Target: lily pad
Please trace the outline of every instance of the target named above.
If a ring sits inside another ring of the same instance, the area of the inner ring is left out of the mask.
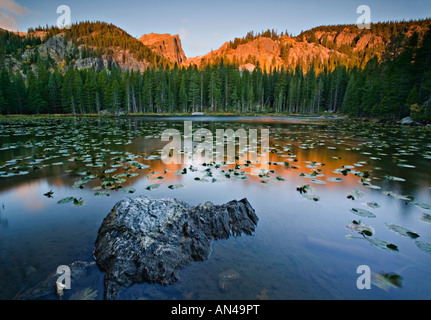
[[[371,236],[375,234],[375,230],[370,226],[365,224],[360,221],[353,220],[351,224],[345,227],[348,229],[354,232],[356,232],[365,236]]]
[[[65,162],[58,162],[54,163],[51,163],[51,165],[63,165],[67,163]]]
[[[409,195],[402,195],[395,193],[391,191],[383,191],[383,194],[394,197],[395,198],[402,200],[409,201],[413,201],[414,199],[414,197]]]
[[[84,205],[84,200],[81,198],[78,199],[74,198],[73,200],[73,204],[76,206],[80,207]]]
[[[404,227],[393,224],[391,224],[385,223],[385,226],[389,228],[391,230],[405,237],[412,238],[410,239],[415,239],[419,237],[420,236],[416,233]]]
[[[400,288],[402,287],[402,283],[403,277],[397,274],[393,273],[373,273],[372,276],[372,281],[373,285],[374,285],[386,291],[387,291],[391,288]]]
[[[423,213],[422,217],[421,219],[426,222],[431,223],[431,215],[426,213]]]
[[[68,203],[73,202],[75,198],[73,197],[67,197],[62,199],[58,201],[57,200],[57,204],[64,204]]]
[[[367,202],[364,204],[368,207],[373,209],[380,208],[380,205],[378,203],[374,202]]]
[[[177,185],[172,185],[168,186],[168,188],[173,190],[175,189],[182,188],[185,186],[182,184],[175,184]]]
[[[310,194],[303,194],[302,196],[306,199],[311,200],[316,202],[320,200],[320,197],[316,195]]]
[[[381,188],[380,186],[374,185],[367,181],[364,181],[362,178],[359,182],[365,187],[376,190],[380,190]]]
[[[308,185],[302,185],[304,186],[298,187],[296,189],[299,193],[300,191],[300,194],[306,193],[311,190],[310,186]]]
[[[93,195],[98,196],[110,196],[110,192],[108,191],[100,191],[98,192],[97,192]]]
[[[90,178],[89,177],[85,177],[85,178],[75,181],[73,187],[76,188],[82,189],[84,188],[84,184],[85,184],[90,181]]]
[[[430,254],[431,256],[431,245],[430,243],[426,243],[421,241],[415,241],[416,246],[421,250],[426,253]]]
[[[431,204],[426,203],[422,203],[414,202],[415,203],[411,203],[423,209],[427,210],[431,210]]]
[[[374,218],[377,216],[371,212],[370,211],[358,208],[352,208],[350,211],[355,214],[364,217],[370,218]]]
[[[389,243],[383,240],[375,238],[366,238],[367,241],[374,246],[386,251],[397,252],[399,251],[397,246],[391,243]]]
[[[348,200],[349,199],[356,200],[356,199],[363,198],[365,195],[365,193],[359,190],[353,190],[352,192],[347,195]]]
[[[55,193],[51,190],[48,192],[44,193],[44,197],[45,196],[49,198],[52,198],[54,196],[51,196]]]
[[[413,165],[405,164],[398,163],[397,166],[401,167],[410,168],[417,168]]]
[[[317,179],[312,179],[310,180],[312,183],[319,184],[327,184],[325,181]]]
[[[146,187],[147,190],[152,190],[160,187],[160,184],[152,184]]]
[[[124,193],[135,193],[136,191],[136,189],[134,188],[125,188],[121,191]]]
[[[73,294],[69,299],[70,300],[93,300],[97,297],[98,293],[98,290],[94,290],[89,287]]]
[[[17,175],[14,173],[4,173],[6,174],[1,174],[0,177],[5,178]]]
[[[313,174],[308,174],[302,173],[301,172],[300,177],[308,178],[312,179],[316,177],[321,177],[325,175],[315,172],[311,173]]]
[[[392,181],[401,181],[399,182],[407,181],[403,178],[397,177],[389,175],[385,175],[385,178]]]

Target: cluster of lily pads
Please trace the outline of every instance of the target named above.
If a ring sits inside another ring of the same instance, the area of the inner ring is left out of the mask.
[[[372,126],[355,122],[341,122],[333,125],[293,124],[286,126],[276,126],[264,125],[259,128],[270,128],[270,149],[271,159],[266,170],[249,161],[240,165],[238,161],[218,163],[213,162],[190,165],[170,174],[179,175],[193,173],[195,182],[206,182],[241,181],[254,177],[261,183],[268,186],[285,181],[284,169],[304,179],[304,184],[296,188],[304,198],[316,202],[322,200],[315,190],[330,183],[339,183],[346,179],[357,179],[358,186],[382,192],[386,195],[401,200],[425,210],[431,210],[431,204],[414,202],[413,196],[399,194],[395,191],[383,190],[379,182],[403,183],[407,180],[398,174],[390,175],[378,164],[383,158],[390,159],[393,166],[406,170],[414,170],[417,166],[411,163],[411,159],[420,157],[427,162],[431,159],[431,134],[427,128],[412,128],[408,130],[398,127]],[[137,139],[159,139],[163,129],[177,128],[181,131],[183,124],[179,122],[155,121],[150,122],[131,119],[41,119],[2,120],[0,155],[0,179],[27,174],[48,167],[63,166],[63,172],[75,178],[72,187],[77,189],[90,188],[94,191],[94,196],[108,196],[113,192],[135,193],[136,189],[124,187],[126,183],[139,175],[148,178],[146,190],[150,191],[160,187],[160,183],[168,172],[151,171],[151,161],[161,161],[160,150],[153,150],[149,153],[134,153],[123,150]],[[361,221],[353,220],[348,229],[359,234],[373,245],[385,250],[397,251],[398,247],[394,244],[374,238],[374,229]],[[375,217],[374,209],[379,208],[379,203],[366,202],[367,209],[355,207],[351,208],[350,213],[366,219]],[[321,159],[306,159],[313,149],[317,149],[333,162],[341,164],[329,173]],[[342,151],[356,154],[364,159],[353,163],[343,163]],[[83,198],[71,196],[58,200],[59,204],[72,203],[77,206],[83,206]],[[355,200],[363,198],[365,193],[357,188],[346,195],[347,199]],[[404,235],[417,234],[400,226],[391,225],[390,229]],[[431,253],[431,244],[416,240],[417,247],[426,252]],[[225,128],[227,123],[200,124],[211,129],[218,127]],[[172,184],[167,187],[173,190],[185,187],[185,184]],[[246,127],[245,123],[232,123],[233,128]],[[44,194],[49,198],[53,197],[54,191],[50,190]],[[424,220],[431,219],[430,214],[424,214]],[[242,152],[249,152],[248,146]]]

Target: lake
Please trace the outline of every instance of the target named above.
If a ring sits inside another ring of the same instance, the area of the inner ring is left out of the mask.
[[[155,198],[174,197],[194,205],[207,201],[217,204],[247,198],[259,218],[255,233],[213,242],[211,257],[207,260],[193,263],[180,270],[178,282],[168,286],[144,283],[125,288],[120,294],[119,299],[215,299],[284,299],[431,299],[431,127],[408,127],[320,117],[195,117],[157,117],[85,118],[29,117],[0,119],[0,299],[59,299],[55,294],[27,295],[61,265],[69,265],[76,261],[92,262],[94,245],[101,222],[116,203],[124,198],[148,195]],[[192,121],[194,131],[204,127],[215,135],[217,129],[257,130],[259,138],[265,128],[269,133],[268,162],[263,170],[262,163],[208,162],[197,161],[192,164],[167,164],[160,154],[167,143],[160,137],[167,128],[184,132],[185,121]],[[81,278],[71,281],[71,290],[66,290],[62,299],[103,299],[103,273],[94,264]],[[234,285],[222,285],[225,272],[237,275]],[[370,279],[369,289],[360,287]],[[364,266],[371,274],[362,272]]]

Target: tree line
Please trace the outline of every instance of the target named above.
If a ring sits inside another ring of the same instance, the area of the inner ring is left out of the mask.
[[[169,65],[147,68],[144,72],[122,71],[113,65],[102,70],[69,68],[65,71],[59,68],[52,68],[50,61],[37,57],[34,68],[29,68],[25,74],[5,68],[0,69],[0,114],[79,114],[102,113],[124,114],[137,113],[190,113],[195,111],[210,112],[302,114],[318,114],[324,112],[342,113],[357,117],[373,117],[390,120],[394,120],[411,115],[418,120],[431,121],[431,33],[429,29],[422,38],[415,33],[409,37],[401,33],[392,39],[382,56],[370,59],[364,68],[359,67],[349,68],[342,65],[326,67],[316,72],[313,63],[306,72],[299,66],[294,69],[272,69],[268,71],[258,65],[252,72],[240,70],[239,66],[220,59],[219,63],[202,67]]]

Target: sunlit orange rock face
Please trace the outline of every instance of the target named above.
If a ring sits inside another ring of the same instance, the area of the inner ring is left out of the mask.
[[[171,60],[183,65],[195,65],[199,67],[219,63],[222,58],[225,62],[236,63],[242,71],[246,70],[252,72],[258,66],[267,71],[284,68],[293,70],[299,66],[305,71],[313,67],[316,73],[321,72],[324,65],[330,65],[336,63],[351,67],[355,65],[365,66],[369,59],[375,55],[380,56],[391,42],[391,38],[380,34],[374,30],[362,30],[353,25],[347,25],[343,27],[322,28],[318,27],[306,31],[295,37],[286,34],[273,38],[261,36],[234,46],[228,40],[220,48],[199,56],[179,59],[175,56],[179,54],[174,50],[178,45],[181,50],[181,42],[178,36],[152,34],[143,36],[142,42]],[[410,36],[415,32],[422,36],[427,29],[414,24],[406,26],[406,35]],[[171,44],[173,38],[175,43]]]
[[[180,65],[186,62],[187,59],[183,50],[181,42],[179,35],[163,34],[150,33],[142,36],[139,40],[145,45],[149,47],[157,53],[163,56],[171,61],[176,63]]]

